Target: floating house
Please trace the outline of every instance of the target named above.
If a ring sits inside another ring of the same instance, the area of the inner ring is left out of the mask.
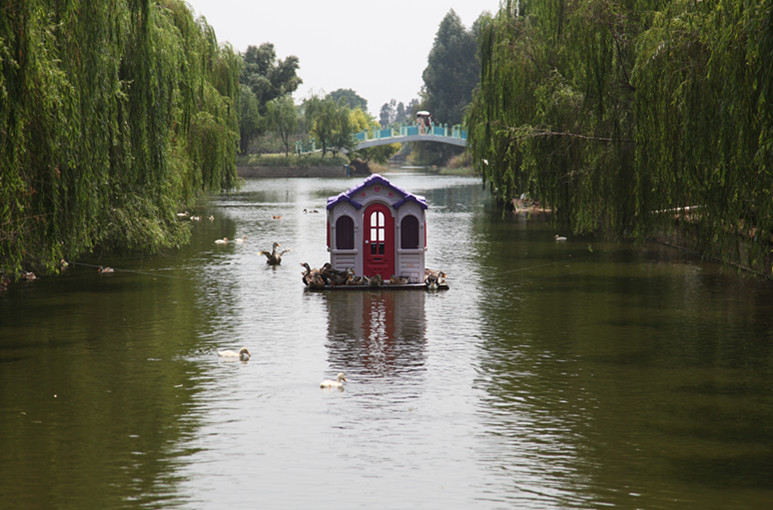
[[[332,268],[342,271],[352,267],[356,274],[372,277],[378,274],[386,281],[394,276],[406,277],[409,283],[423,284],[425,279],[426,221],[427,202],[424,197],[415,195],[394,185],[381,175],[373,174],[358,185],[336,196],[327,199],[327,244]]]

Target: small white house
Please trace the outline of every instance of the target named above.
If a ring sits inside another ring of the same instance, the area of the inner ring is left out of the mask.
[[[425,197],[415,195],[396,186],[380,175],[375,173],[350,190],[327,199],[327,242],[331,265],[338,270],[353,268],[356,274],[370,277],[379,274],[386,280],[393,275],[409,277],[409,283],[423,283],[425,270],[426,230],[426,211],[428,207]]]

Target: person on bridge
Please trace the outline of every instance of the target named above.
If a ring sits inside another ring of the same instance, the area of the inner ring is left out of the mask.
[[[429,112],[425,111],[417,112],[417,125],[419,129],[419,134],[431,133],[431,116]]]

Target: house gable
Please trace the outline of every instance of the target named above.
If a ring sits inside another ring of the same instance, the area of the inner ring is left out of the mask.
[[[327,209],[331,210],[341,203],[347,203],[359,210],[365,203],[370,198],[377,196],[394,209],[398,209],[407,202],[411,201],[416,203],[421,207],[426,210],[428,207],[425,197],[415,195],[394,185],[379,174],[373,174],[354,187],[336,196],[328,198],[327,205]]]

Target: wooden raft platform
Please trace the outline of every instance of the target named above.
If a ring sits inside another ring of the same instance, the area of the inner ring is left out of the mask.
[[[406,284],[386,284],[374,286],[368,285],[326,285],[321,288],[313,288],[305,285],[305,290],[313,292],[336,291],[361,291],[370,290],[374,291],[383,290],[422,290],[431,291],[436,289],[431,289],[424,283],[410,283]],[[436,290],[448,290],[449,288],[448,283],[438,284]]]
[[[302,274],[302,280],[307,290],[312,291],[347,290],[425,290],[429,291],[442,290],[448,290],[448,286],[445,272],[425,268],[424,282],[409,282],[409,276],[393,277],[385,280],[379,273],[371,277],[355,275],[354,269],[350,267],[345,270],[338,270],[332,267],[330,263],[325,263],[321,269],[312,269],[307,262],[299,264],[306,269]]]

